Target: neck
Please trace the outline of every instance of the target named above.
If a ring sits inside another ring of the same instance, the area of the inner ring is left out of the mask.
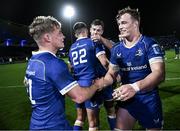
[[[39,51],[48,51],[54,54],[56,54],[58,50],[56,49],[51,48],[53,47],[49,47],[39,46]]]
[[[125,44],[127,47],[131,47],[132,46],[138,42],[141,36],[141,34],[139,33],[136,34],[131,36],[125,39]]]

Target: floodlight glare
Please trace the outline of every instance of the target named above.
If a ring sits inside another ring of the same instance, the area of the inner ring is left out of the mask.
[[[75,12],[73,7],[69,5],[67,5],[64,9],[64,16],[70,18],[73,16],[74,16],[74,14]]]

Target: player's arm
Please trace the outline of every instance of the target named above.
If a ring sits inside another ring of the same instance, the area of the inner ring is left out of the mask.
[[[154,63],[150,64],[150,65],[152,72],[147,76],[143,79],[135,82],[136,83],[122,85],[122,86],[116,89],[113,94],[113,98],[117,100],[126,101],[128,99],[132,98],[136,93],[136,92],[141,90],[148,91],[153,89],[151,88],[157,87],[158,84],[160,84],[160,82],[164,81],[165,77],[165,67],[164,62],[158,62]]]
[[[137,86],[141,89],[139,90],[150,90],[155,87],[161,82],[165,80],[165,66],[164,62],[158,62],[154,63],[150,64],[150,66],[152,71],[149,75],[142,80],[136,82]]]
[[[98,56],[98,59],[102,65],[107,71],[108,69],[109,61],[106,56],[105,54],[102,54]]]
[[[120,66],[116,65],[109,64],[109,65],[108,69],[109,67],[108,71],[103,79],[103,85],[104,87],[114,84],[112,83],[118,79],[116,78],[118,78],[120,82],[120,76],[118,75],[119,67]]]
[[[111,49],[113,44],[110,40],[107,39],[102,36],[100,36],[100,40],[104,45],[105,46],[109,49]]]
[[[109,49],[111,49],[113,44],[111,41],[98,34],[96,35],[91,36],[91,39],[94,41],[100,41],[103,45],[104,43],[104,47],[105,46]]]
[[[100,79],[98,80],[96,80],[94,84],[87,88],[83,88],[78,85],[77,85],[69,91],[67,93],[68,96],[71,97],[72,100],[77,103],[81,103],[92,97],[99,88],[100,90],[100,87],[99,86],[102,80]]]
[[[72,72],[72,66],[70,62],[71,61],[67,61],[67,64],[69,72]]]

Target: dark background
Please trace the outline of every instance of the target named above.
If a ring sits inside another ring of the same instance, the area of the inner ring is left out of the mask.
[[[33,18],[39,15],[50,15],[56,17],[62,24],[63,31],[66,37],[65,44],[70,44],[70,24],[72,28],[74,23],[78,21],[82,21],[89,25],[96,17],[104,21],[105,25],[105,29],[104,36],[115,41],[118,40],[118,30],[115,18],[118,10],[128,6],[132,8],[138,8],[141,14],[141,32],[149,36],[158,36],[175,35],[179,40],[180,36],[180,0],[172,0],[168,1],[160,0],[117,0],[0,0],[0,20],[8,21],[10,25],[16,25],[20,28],[14,30],[15,33],[19,34],[24,37],[28,37],[27,32],[27,26],[32,22]],[[71,25],[68,19],[63,17],[62,12],[63,6],[67,4],[73,5],[76,11],[74,18],[72,18]]]

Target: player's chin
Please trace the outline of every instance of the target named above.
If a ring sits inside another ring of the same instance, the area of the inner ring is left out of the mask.
[[[62,43],[59,43],[59,47],[62,48],[64,48],[64,42],[60,42]]]
[[[125,38],[129,36],[129,34],[127,33],[123,33],[118,36],[121,38]]]

